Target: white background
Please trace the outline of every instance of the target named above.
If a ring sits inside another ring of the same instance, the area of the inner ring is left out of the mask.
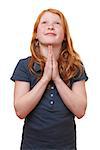
[[[88,98],[88,105],[86,115],[80,120],[76,119],[77,129],[77,144],[78,150],[99,150],[100,148],[100,108],[100,98],[99,93],[100,87],[99,89],[100,81],[100,69],[99,71],[100,59],[99,53],[100,49],[100,17],[100,13],[99,0],[40,0],[4,0],[0,2],[0,150],[19,150],[22,132],[23,121],[16,117],[15,112],[13,106],[13,93],[14,83],[10,79],[10,78],[17,63],[20,58],[24,58],[30,55],[30,50],[29,50],[32,34],[34,22],[38,14],[42,9],[51,7],[59,9],[63,12],[66,17],[68,21],[70,31],[76,51],[80,54],[82,60],[85,66],[89,79],[86,83],[86,86]]]

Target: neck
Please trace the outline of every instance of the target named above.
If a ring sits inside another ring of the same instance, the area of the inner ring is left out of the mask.
[[[52,45],[52,50],[56,59],[58,59],[61,51],[61,45]],[[40,43],[40,51],[41,55],[47,58],[48,52],[48,45],[41,45]]]

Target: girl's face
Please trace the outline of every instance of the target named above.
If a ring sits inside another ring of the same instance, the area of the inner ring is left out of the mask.
[[[42,16],[38,25],[37,29],[37,33],[36,37],[39,41],[40,44],[45,45],[51,45],[49,44],[56,45],[61,45],[64,38],[64,32],[63,25],[59,16],[59,15],[49,12],[45,12]]]

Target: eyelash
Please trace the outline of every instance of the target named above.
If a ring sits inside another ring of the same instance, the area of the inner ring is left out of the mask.
[[[43,21],[42,24],[46,24],[46,21]]]
[[[46,24],[47,22],[48,21],[43,21],[42,24]],[[53,23],[56,24],[60,25],[60,23],[58,22]]]
[[[57,24],[61,24],[59,22],[55,22]]]

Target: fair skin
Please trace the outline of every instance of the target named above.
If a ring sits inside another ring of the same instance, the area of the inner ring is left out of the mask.
[[[53,13],[47,12],[45,12],[41,18],[38,26],[37,33],[37,38],[39,41],[40,49],[40,53],[47,58],[46,61],[44,69],[44,72],[42,77],[39,81],[33,88],[30,92],[30,86],[28,82],[19,81],[15,81],[14,98],[14,104],[17,116],[23,119],[24,118],[34,109],[41,99],[42,96],[50,80],[53,80],[56,87],[58,91],[60,96],[61,96],[62,100],[66,106],[67,107],[74,113],[77,118],[81,118],[84,114],[86,109],[87,101],[85,86],[85,81],[79,81],[74,83],[71,90],[67,85],[66,85],[59,75],[58,66],[57,60],[59,56],[61,48],[61,44],[64,38],[64,33],[60,17],[57,15]],[[44,28],[44,24],[45,26],[45,31]]]

